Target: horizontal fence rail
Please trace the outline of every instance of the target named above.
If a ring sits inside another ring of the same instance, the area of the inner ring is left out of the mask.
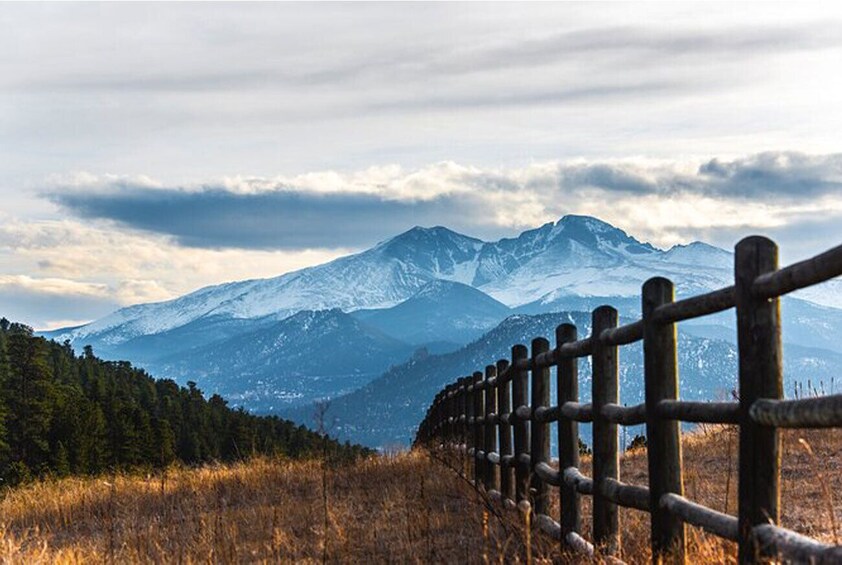
[[[618,326],[617,310],[603,305],[592,312],[592,335],[579,339],[575,325],[563,324],[556,329],[555,348],[543,337],[534,338],[530,347],[513,345],[510,357],[449,385],[437,394],[417,432],[416,445],[460,453],[463,473],[505,506],[532,513],[532,523],[571,551],[592,555],[619,556],[622,545],[618,506],[650,512],[653,562],[685,563],[685,524],[693,525],[717,536],[737,542],[739,563],[765,562],[774,559],[797,562],[842,563],[842,546],[827,545],[778,526],[781,464],[779,428],[817,428],[842,427],[842,394],[797,400],[783,399],[780,296],[842,275],[842,246],[779,270],[777,245],[766,238],[755,236],[739,241],[735,254],[735,285],[676,302],[671,281],[658,277],[648,280],[641,289],[641,320]],[[738,402],[692,402],[679,400],[676,323],[730,309],[736,309],[739,362]],[[737,516],[724,514],[684,498],[680,422],[733,424],[739,427],[739,475]],[[630,485],[620,481],[617,425],[646,425],[649,487]],[[619,401],[619,346],[643,341],[645,402],[625,407]],[[593,424],[593,477],[584,476],[579,469],[579,423]],[[579,402],[578,358],[591,357],[591,404]],[[592,541],[582,537],[581,496],[592,496]],[[549,489],[559,488],[560,521],[549,515]],[[555,430],[558,440],[558,469],[551,464],[550,436]],[[556,368],[556,404],[550,401],[551,368]]]

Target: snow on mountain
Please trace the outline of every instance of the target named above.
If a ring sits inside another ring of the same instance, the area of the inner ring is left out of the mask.
[[[319,310],[337,308],[348,311],[364,308],[384,308],[392,306],[408,298],[428,282],[438,279],[464,281],[473,278],[472,261],[483,244],[480,240],[461,235],[442,227],[424,228],[417,227],[363,252],[340,258],[328,263],[285,274],[275,278],[228,283],[204,288],[170,301],[128,307],[80,328],[50,332],[44,335],[60,340],[69,339],[74,343],[92,341],[109,346],[115,346],[139,336],[164,332],[207,316],[223,316],[242,319],[253,319],[272,316],[280,320],[302,310]]]
[[[141,337],[169,332],[208,318],[239,320],[281,320],[299,311],[338,308],[346,312],[368,309],[389,309],[409,299],[431,281],[444,280],[468,285],[511,308],[524,307],[532,313],[581,297],[637,297],[643,281],[658,274],[674,280],[678,297],[693,295],[733,284],[732,253],[700,242],[675,246],[665,251],[638,240],[612,225],[592,217],[569,215],[556,222],[523,232],[517,237],[488,242],[465,236],[443,227],[425,228],[417,227],[359,253],[269,279],[235,282],[204,288],[171,301],[127,307],[83,327],[49,332],[48,336],[78,344],[91,343],[95,348],[118,349],[120,345]],[[842,305],[842,283],[834,281],[820,291],[800,295],[824,304]]]
[[[705,244],[695,243],[682,247],[675,247],[665,252],[632,237],[607,223],[585,216],[565,216],[560,221],[523,234],[516,240],[501,240],[499,246],[515,265],[508,272],[480,286],[482,290],[506,304],[514,307],[537,301],[549,303],[563,296],[638,296],[643,281],[657,274],[675,281],[678,294],[689,295],[726,286],[731,275],[730,253]],[[715,254],[716,261],[708,260]]]

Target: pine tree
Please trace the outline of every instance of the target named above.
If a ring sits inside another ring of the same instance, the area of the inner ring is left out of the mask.
[[[48,358],[47,342],[41,338],[33,337],[31,328],[13,323],[7,335],[8,339],[9,373],[5,383],[4,394],[7,400],[7,435],[12,462],[17,462],[32,472],[39,473],[46,467],[49,461],[49,434],[53,400],[52,396],[53,384]],[[23,468],[18,473],[23,474]]]

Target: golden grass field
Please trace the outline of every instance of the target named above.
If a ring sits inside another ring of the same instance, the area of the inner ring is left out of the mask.
[[[535,562],[574,562],[542,534],[528,535],[517,512],[486,507],[485,501],[466,481],[422,451],[372,458],[342,467],[323,467],[319,461],[300,462],[260,459],[237,465],[168,470],[164,475],[125,475],[45,481],[7,491],[0,502],[0,561],[7,563],[274,563],[282,562],[381,563],[452,563],[525,562],[528,555]],[[784,466],[782,475],[783,525],[828,542],[838,541],[842,507],[842,430],[784,432]],[[736,511],[736,439],[733,430],[719,425],[684,436],[685,495],[721,511]],[[648,561],[648,515],[634,510],[622,510],[623,560],[634,563]],[[736,547],[688,527],[689,550],[694,564],[733,562]],[[623,481],[646,485],[646,454],[642,450],[627,454],[622,461]],[[584,497],[586,537],[589,514],[588,497]],[[588,460],[584,460],[582,472],[589,473]],[[558,515],[557,499],[552,512]]]

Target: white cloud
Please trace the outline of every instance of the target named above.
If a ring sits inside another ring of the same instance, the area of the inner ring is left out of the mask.
[[[136,233],[107,226],[93,226],[69,220],[57,221],[14,222],[0,226],[0,260],[8,271],[33,274],[4,275],[0,280],[0,285],[15,286],[35,292],[108,298],[121,305],[169,299],[206,285],[241,279],[268,277],[332,259],[349,251],[340,247],[329,250],[304,250],[291,252],[269,251],[193,249],[179,246],[168,237]]]
[[[37,294],[55,295],[71,297],[104,297],[109,293],[107,284],[84,282],[55,277],[41,278],[35,278],[25,275],[0,275],[0,290],[22,290]]]

